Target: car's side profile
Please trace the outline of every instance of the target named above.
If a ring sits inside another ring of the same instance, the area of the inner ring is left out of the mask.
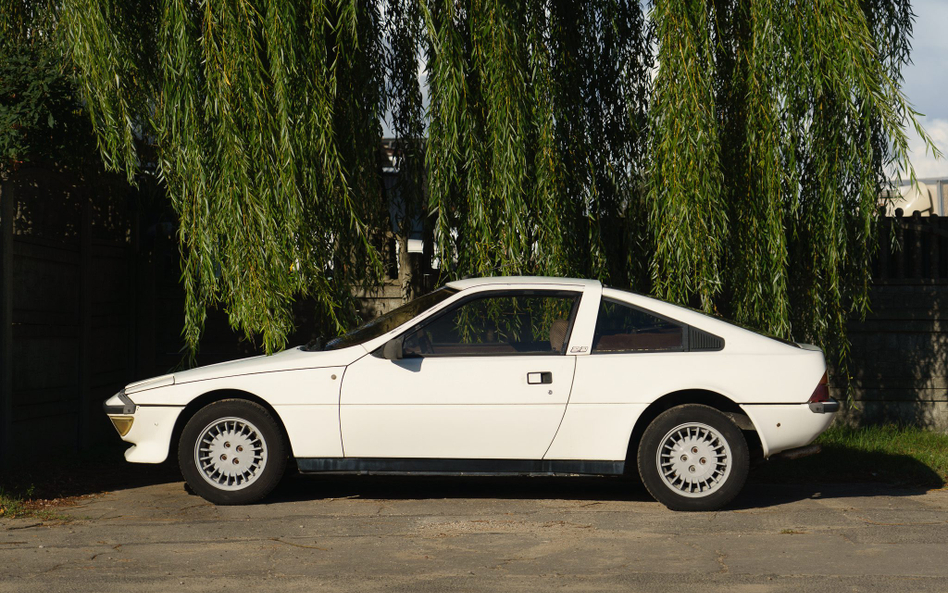
[[[261,499],[276,485],[291,457],[303,473],[591,474],[614,475],[637,472],[652,496],[674,510],[720,509],[742,489],[752,456],[766,459],[776,453],[805,446],[829,425],[838,405],[827,393],[824,356],[818,348],[775,340],[691,310],[584,279],[505,277],[466,279],[449,284],[318,348],[299,347],[276,354],[193,369],[131,384],[104,404],[121,437],[134,445],[125,454],[130,462],[161,463],[174,453],[192,490],[216,504],[246,504]]]

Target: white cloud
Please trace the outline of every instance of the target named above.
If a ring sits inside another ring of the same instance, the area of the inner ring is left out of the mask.
[[[931,150],[927,151],[924,143],[912,128],[908,131],[909,139],[910,159],[918,178],[948,177],[948,119],[920,117],[919,121],[937,148],[942,152],[943,156],[938,159],[932,156]]]

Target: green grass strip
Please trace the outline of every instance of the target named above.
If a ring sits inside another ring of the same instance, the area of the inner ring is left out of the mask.
[[[823,447],[820,454],[796,460],[774,460],[760,466],[753,474],[753,480],[760,482],[882,482],[897,485],[930,488],[942,488],[948,480],[948,435],[919,428],[891,425],[861,427],[857,428],[836,424],[815,441]]]

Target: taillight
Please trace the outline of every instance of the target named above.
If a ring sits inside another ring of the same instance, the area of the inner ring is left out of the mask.
[[[819,403],[828,402],[831,400],[828,387],[828,376],[825,371],[823,375],[808,401],[808,403]]]

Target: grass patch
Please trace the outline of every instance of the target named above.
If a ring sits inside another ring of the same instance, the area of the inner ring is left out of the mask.
[[[881,482],[904,486],[931,488],[942,488],[948,480],[948,435],[918,428],[892,425],[859,427],[855,428],[839,424],[833,426],[815,441],[822,446],[822,452],[815,456],[794,460],[776,460],[763,464],[752,474],[755,482]]]
[[[9,518],[34,518],[46,521],[69,521],[69,517],[56,511],[56,507],[68,504],[58,499],[50,500],[34,498],[34,486],[30,486],[21,492],[12,492],[0,487],[0,519]]]
[[[28,516],[28,512],[26,508],[27,502],[31,495],[29,494],[25,496],[9,492],[0,487],[0,518],[12,518]]]

